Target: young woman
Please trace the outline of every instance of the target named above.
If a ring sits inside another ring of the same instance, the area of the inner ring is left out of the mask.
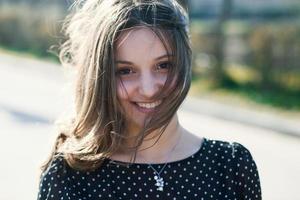
[[[260,184],[257,169],[249,151],[240,144],[206,139],[189,132],[180,125],[176,112],[189,91],[191,79],[191,52],[188,34],[188,18],[184,9],[174,0],[89,0],[78,3],[74,13],[68,18],[66,29],[67,40],[62,47],[60,56],[63,64],[74,66],[77,72],[74,116],[58,136],[54,150],[41,175],[38,199],[144,199],[217,199],[224,200],[261,199]]]

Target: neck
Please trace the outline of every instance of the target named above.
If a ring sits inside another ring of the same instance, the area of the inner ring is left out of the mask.
[[[178,118],[176,113],[172,119],[168,126],[166,128],[164,132],[163,132],[160,137],[159,131],[155,131],[151,133],[145,137],[142,143],[139,147],[137,151],[136,160],[136,162],[147,163],[156,163],[165,162],[170,159],[172,152],[177,148],[175,147],[179,145],[181,136],[183,133],[183,129],[178,122]]]
[[[150,139],[152,136],[152,139],[147,140],[148,138],[145,139],[142,144],[139,148],[137,154],[137,159],[138,159],[144,162],[158,162],[162,161],[163,162],[167,160],[165,159],[170,159],[171,154],[174,149],[178,144],[183,131],[182,130],[181,126],[179,125],[177,115],[175,115],[172,119],[170,123],[160,137],[158,132],[154,132],[150,134],[149,135]],[[154,134],[156,137],[153,138]]]

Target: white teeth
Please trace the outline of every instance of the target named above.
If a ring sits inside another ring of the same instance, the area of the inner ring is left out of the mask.
[[[147,109],[158,107],[156,106],[160,105],[161,101],[162,100],[151,103],[137,103],[137,105],[144,108],[149,108]]]

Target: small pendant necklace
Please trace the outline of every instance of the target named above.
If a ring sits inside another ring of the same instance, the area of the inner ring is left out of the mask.
[[[164,181],[163,179],[160,175],[161,173],[164,169],[168,163],[165,163],[161,170],[158,172],[152,165],[148,163],[149,167],[151,167],[155,173],[154,180],[156,180],[155,186],[157,186],[157,190],[162,191],[163,191]]]
[[[160,170],[159,172],[153,167],[151,163],[148,163],[148,166],[153,170],[155,175],[154,176],[154,180],[156,181],[155,186],[157,186],[157,190],[159,191],[163,191],[164,183],[163,177],[160,176],[166,166],[167,166],[168,162],[169,161],[167,161]],[[171,156],[175,148],[178,144],[181,138],[182,133],[181,135],[180,133],[180,136],[176,143],[172,149],[169,156],[168,157],[170,156],[171,159]]]

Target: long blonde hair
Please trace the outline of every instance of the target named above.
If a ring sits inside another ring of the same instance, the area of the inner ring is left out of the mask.
[[[133,153],[132,162],[134,162],[137,149],[141,144],[146,135],[156,130],[160,130],[160,136],[181,104],[188,92],[191,80],[191,51],[188,33],[188,17],[186,11],[174,0],[87,0],[85,1],[77,1],[73,8],[73,12],[66,18],[64,30],[67,39],[61,47],[60,60],[63,65],[72,66],[78,71],[76,79],[75,94],[75,115],[60,133],[57,138],[52,154],[42,169],[46,169],[56,155],[63,156],[72,168],[80,170],[92,170],[100,167],[105,158],[109,157],[115,152],[123,148],[122,144],[126,135],[126,127],[125,118],[116,93],[116,72],[114,56],[114,44],[122,30],[133,28],[139,26],[145,26],[151,28],[165,46],[169,46],[171,50],[170,54],[174,56],[173,65],[169,72],[167,80],[163,88],[164,92],[157,93],[156,98],[164,100],[153,117],[145,125],[144,130],[136,137],[135,146],[131,148]]]

